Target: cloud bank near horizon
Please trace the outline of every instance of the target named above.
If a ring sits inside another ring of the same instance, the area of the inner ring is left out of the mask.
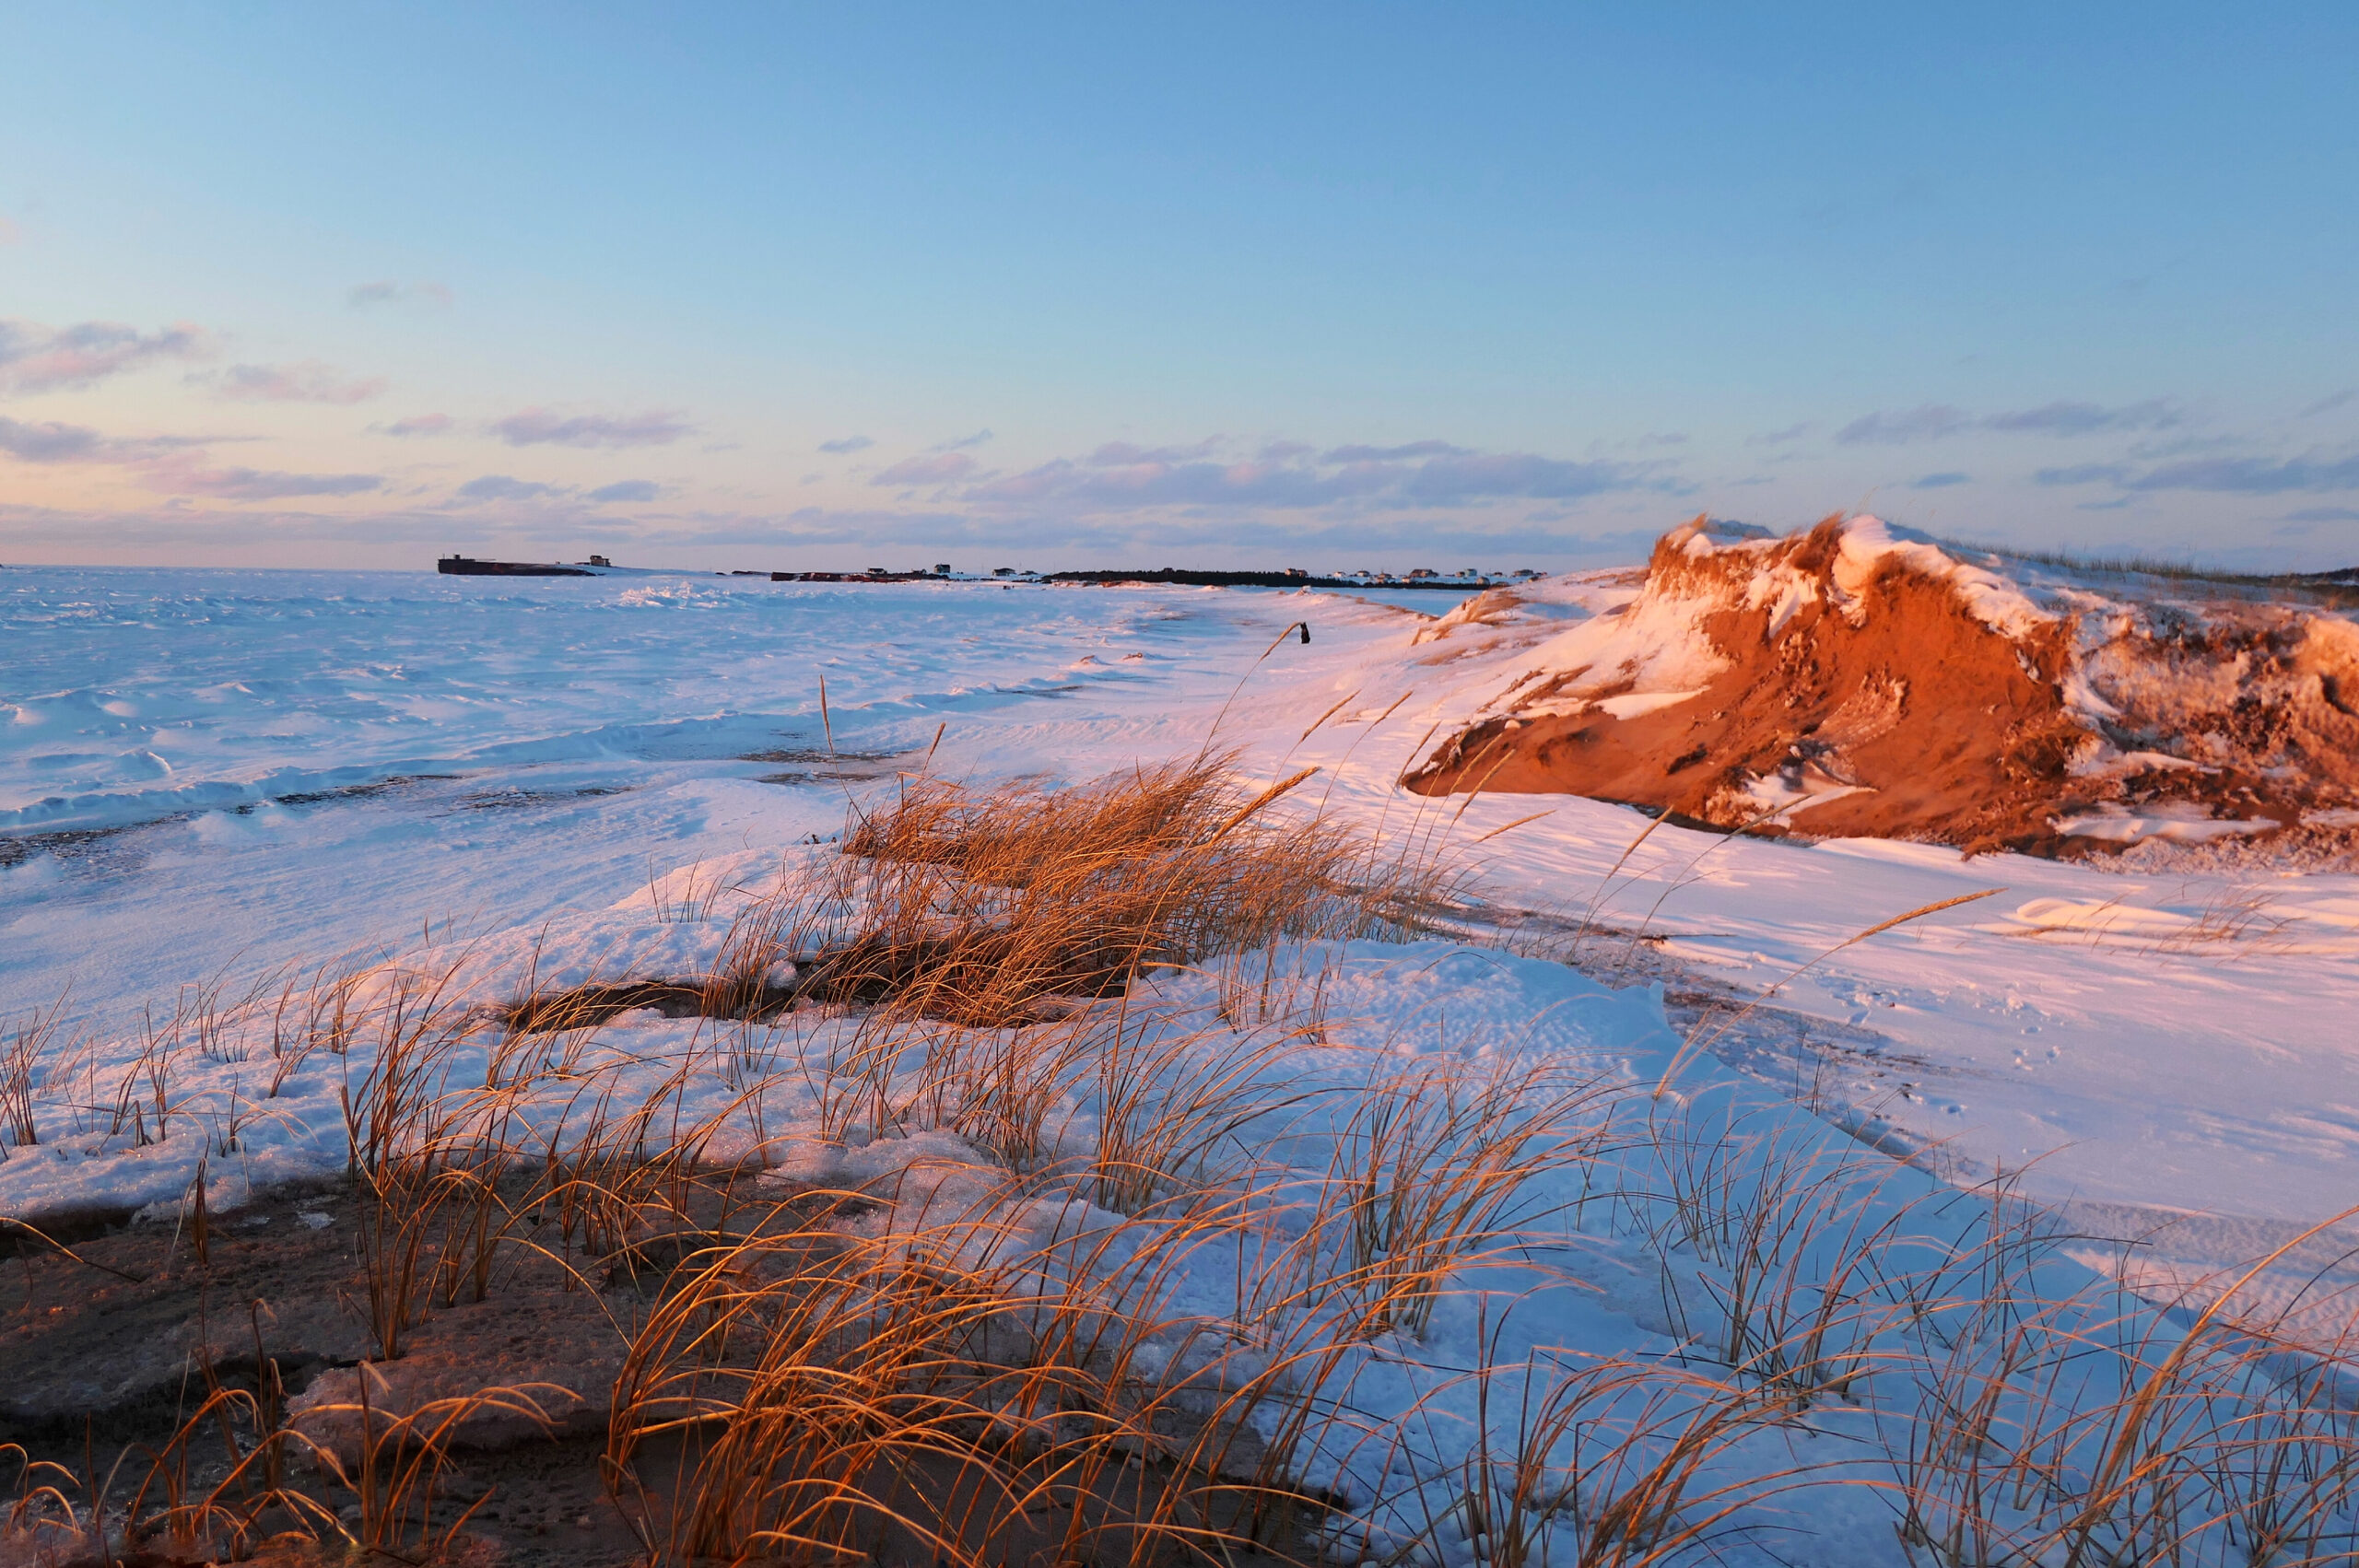
[[[1661,528],[1697,509],[1789,525],[1871,498],[1877,485],[1941,517],[2047,496],[2071,513],[2122,515],[2209,496],[2256,507],[2250,544],[2330,552],[2359,509],[2285,503],[2359,491],[2359,391],[2314,397],[2272,424],[2241,429],[2173,394],[2112,402],[2060,396],[1993,410],[1928,401],[1719,436],[1644,428],[1559,451],[1423,435],[1366,441],[1216,434],[1168,442],[1120,438],[1044,453],[1002,435],[1006,419],[921,435],[749,435],[728,414],[659,405],[502,400],[472,413],[451,405],[359,423],[393,385],[391,376],[311,356],[274,360],[239,354],[237,334],[183,321],[149,329],[100,319],[59,324],[0,319],[0,469],[38,480],[40,494],[14,497],[0,540],[40,544],[216,538],[249,523],[276,538],[306,528],[330,555],[441,529],[452,542],[570,549],[981,552],[1053,563],[1241,559],[1294,564],[1429,564],[1422,556],[1528,555],[1539,565],[1640,549]],[[347,291],[351,310],[452,303],[441,285],[378,282]],[[233,415],[243,429],[154,428],[176,390],[190,414]],[[681,453],[662,477],[613,470],[619,454]],[[143,413],[115,432],[77,415],[95,398]],[[255,449],[246,462],[216,455],[231,444]],[[163,497],[165,513],[142,513],[140,496]]]

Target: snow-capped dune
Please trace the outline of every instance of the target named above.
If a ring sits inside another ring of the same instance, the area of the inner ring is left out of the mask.
[[[2128,578],[2058,570],[1917,539],[1864,516],[1776,538],[1748,536],[1696,520],[1667,533],[1617,602],[1536,645],[1515,678],[1404,780],[1419,792],[1567,792],[1661,809],[1701,823],[1829,837],[1885,837],[2059,855],[2113,849],[2151,837],[2187,841],[2263,835],[2348,837],[2359,813],[2359,625],[2311,603],[2245,600],[2197,581],[2133,592]],[[1486,594],[1420,633],[1426,640],[1546,614],[1549,594],[1577,593],[1595,605],[1598,583]]]

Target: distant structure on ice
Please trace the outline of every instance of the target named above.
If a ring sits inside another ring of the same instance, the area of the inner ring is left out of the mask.
[[[611,568],[612,562],[602,555],[592,555],[587,562],[572,565],[555,563],[520,563],[475,559],[454,554],[438,558],[438,572],[443,575],[522,577],[583,577],[599,575],[599,568]]]

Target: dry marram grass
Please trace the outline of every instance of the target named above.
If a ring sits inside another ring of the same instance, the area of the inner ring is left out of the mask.
[[[1169,1562],[1263,1556],[1602,1565],[1710,1560],[1808,1486],[1861,1488],[1891,1501],[1896,1550],[1924,1564],[2302,1563],[2348,1559],[2359,1466],[2344,1347],[2296,1346],[2224,1305],[2176,1316],[2058,1283],[2054,1237],[2011,1188],[1897,1196],[1890,1160],[1772,1117],[1519,1058],[1401,1062],[1377,1050],[1351,1083],[1297,1084],[1287,1059],[1328,1033],[1325,973],[1279,956],[1334,938],[1415,935],[1451,907],[1430,830],[1404,855],[1296,807],[1290,783],[1254,792],[1203,756],[1061,791],[914,780],[849,825],[841,853],[747,903],[709,978],[540,989],[487,1010],[464,991],[465,952],[389,973],[331,965],[225,1007],[217,990],[189,995],[104,1102],[117,1124],[168,1126],[176,1053],[236,1049],[225,1012],[268,1017],[270,1059],[340,1063],[366,1314],[377,1364],[397,1363],[433,1315],[551,1280],[600,1304],[619,1352],[602,1475],[653,1562]],[[53,1559],[233,1557],[282,1530],[421,1558],[452,1547],[469,1513],[436,1495],[453,1453],[484,1421],[541,1424],[576,1391],[500,1385],[395,1411],[346,1403],[295,1415],[269,1376],[253,1391],[212,1385],[166,1442],[113,1465],[29,1462],[8,1527]],[[1506,1349],[1510,1302],[1465,1293],[1496,1270],[1553,1289],[1567,1236],[1604,1237],[1645,1278],[1673,1356]],[[1405,1410],[1371,1410],[1357,1381],[1471,1310],[1478,1363],[1424,1383]],[[871,1149],[948,1133],[965,1153],[901,1161],[873,1180],[782,1181],[775,1167],[797,1149]],[[699,1018],[694,1048],[659,1064],[601,1054],[601,1030],[634,1005]],[[1139,1000],[1143,974],[1192,965],[1218,971],[1216,1016],[1191,1023]],[[1778,1458],[1813,1422],[1850,1435],[1841,1463]],[[32,1084],[39,1051],[0,1064],[0,1116]],[[1311,1474],[1402,1478],[1374,1497],[1316,1491]],[[358,1422],[349,1460],[318,1435]],[[1273,1152],[1316,1134],[1312,1164]]]

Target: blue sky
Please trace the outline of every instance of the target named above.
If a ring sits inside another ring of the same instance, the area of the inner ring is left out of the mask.
[[[729,567],[1262,564],[1520,567],[1630,556],[1661,527],[1700,511],[1780,527],[1860,507],[1951,536],[2297,568],[2359,563],[2359,9],[2318,7],[1204,6],[0,7],[0,559],[417,566],[442,549]]]

